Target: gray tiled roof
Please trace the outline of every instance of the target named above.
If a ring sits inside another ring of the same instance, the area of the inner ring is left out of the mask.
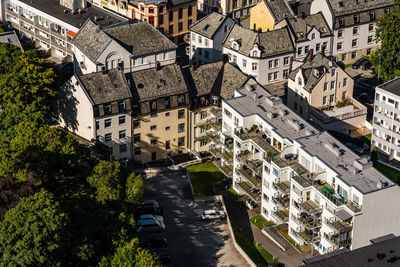
[[[25,4],[43,12],[66,23],[75,27],[79,29],[89,18],[92,19],[95,17],[99,18],[96,23],[102,27],[108,27],[125,21],[127,23],[128,19],[114,13],[98,7],[89,3],[87,8],[81,13],[72,14],[63,12],[67,9],[58,3],[61,1],[49,0],[18,0]]]
[[[308,56],[305,60],[305,63],[304,63],[299,67],[291,72],[288,78],[295,81],[295,77],[299,70],[303,72],[304,81],[305,85],[304,88],[305,89],[310,92],[315,86],[318,82],[322,76],[318,78],[314,75],[312,70],[315,69],[326,68],[324,69],[329,70],[331,68],[330,63],[333,66],[337,67],[337,65],[334,61],[330,61],[327,57],[320,55],[322,54],[316,54],[311,62],[311,64],[308,60]]]
[[[22,50],[23,52],[23,49],[19,39],[15,31],[12,31],[8,32],[0,33],[0,43],[8,43],[16,46]]]
[[[120,100],[130,98],[130,92],[125,79],[124,75],[121,70],[113,69],[115,70],[110,70],[106,73],[99,72],[78,76],[79,79],[89,95],[93,101],[97,105]]]
[[[209,94],[218,95],[225,99],[231,98],[234,94],[234,90],[240,88],[244,84],[248,77],[235,67],[227,62],[219,61],[217,62],[201,65],[196,69],[191,68],[190,71],[193,81],[195,89],[194,96],[198,96],[205,95]]]
[[[190,26],[190,30],[202,35],[208,38],[212,38],[213,36],[220,27],[224,22],[227,17],[223,15],[214,12],[197,21],[193,24]]]
[[[293,12],[290,7],[286,0],[264,0],[264,2],[271,11],[271,12],[274,17],[276,22],[280,21],[287,17],[291,17],[294,16]]]
[[[224,47],[231,48],[232,42],[230,41],[237,41],[240,45],[238,52],[249,57],[250,53],[256,43],[261,46],[262,52],[262,58],[288,53],[294,51],[294,47],[290,36],[287,27],[275,30],[259,33],[245,28],[238,25],[234,25],[228,36],[226,38],[224,43]]]
[[[340,16],[355,13],[359,13],[365,11],[371,10],[387,6],[394,5],[394,0],[367,0],[369,1],[363,0],[328,0],[330,4],[335,15],[336,16]]]
[[[96,24],[89,19],[84,26],[80,30],[74,38],[72,42],[82,53],[92,61],[95,61],[101,53],[108,45],[112,40],[109,36],[102,31]]]
[[[133,24],[106,29],[105,32],[114,39],[116,40],[130,52],[133,56],[137,56],[149,54],[159,51],[163,51],[168,50],[175,49],[178,47],[161,33],[147,22],[141,22]]]
[[[133,72],[128,74],[129,78],[127,79],[133,81],[133,92],[134,98],[137,98],[139,102],[152,99],[156,99],[161,97],[184,93],[188,92],[188,91],[182,72],[179,66],[175,64],[164,66],[158,70],[155,68],[139,71]]]
[[[325,37],[331,35],[331,31],[322,13],[318,13],[316,14],[310,15],[303,18],[299,17],[295,18],[289,18],[288,20],[289,28],[293,31],[296,41],[302,41],[307,40],[307,35],[314,27],[321,33],[321,37]]]
[[[378,86],[378,88],[380,88],[393,94],[400,96],[400,77],[398,77],[394,79],[383,84]]]

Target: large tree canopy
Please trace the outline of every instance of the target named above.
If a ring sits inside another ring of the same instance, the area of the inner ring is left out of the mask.
[[[385,80],[390,80],[400,75],[400,5],[400,0],[395,0],[395,6],[393,10],[392,10],[382,18],[377,21],[376,38],[377,41],[381,42],[381,46],[376,52],[371,54],[372,65],[373,64],[375,68],[375,72],[378,73],[379,71],[379,76]]]
[[[60,266],[65,260],[65,256],[62,250],[65,236],[64,231],[68,220],[66,216],[59,208],[58,203],[54,201],[52,195],[44,190],[32,196],[22,199],[18,205],[7,212],[1,225],[0,234],[0,265],[5,266]]]

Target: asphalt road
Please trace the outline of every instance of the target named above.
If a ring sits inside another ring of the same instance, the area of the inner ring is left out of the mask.
[[[166,228],[164,233],[169,245],[166,250],[170,255],[172,262],[169,266],[188,266],[192,267],[199,266],[249,266],[245,260],[234,247],[226,219],[209,222],[204,222],[200,220],[200,216],[203,210],[213,208],[220,208],[222,205],[216,205],[214,201],[192,201],[188,184],[185,172],[176,172],[168,171],[163,173],[151,174],[147,174],[145,177],[146,188],[145,199],[157,199],[164,210],[164,221]]]

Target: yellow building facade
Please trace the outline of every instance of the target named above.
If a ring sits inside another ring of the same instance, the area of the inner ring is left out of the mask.
[[[258,4],[253,7],[250,11],[250,27],[252,30],[256,30],[261,29],[262,32],[265,32],[269,30],[273,30],[275,23],[274,17],[264,1],[260,1]]]

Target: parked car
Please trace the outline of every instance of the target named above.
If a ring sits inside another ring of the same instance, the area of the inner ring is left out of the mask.
[[[139,215],[150,214],[161,215],[163,214],[163,210],[162,207],[160,207],[158,202],[155,200],[144,200],[142,204],[137,209],[137,213],[135,214]]]
[[[140,215],[139,220],[139,224],[141,221],[150,220],[156,220],[161,222],[164,223],[163,218],[163,217],[159,215],[149,214],[143,214],[145,215]]]
[[[166,238],[161,234],[154,236],[149,239],[146,243],[145,246],[150,249],[157,249],[164,248],[168,247],[168,244]]]
[[[224,219],[226,216],[224,212],[223,211],[211,210],[207,210],[203,212],[201,217],[203,221],[204,220],[220,219]]]
[[[361,58],[356,61],[356,62],[352,64],[351,68],[354,69],[362,68],[364,70],[370,69],[372,66],[371,62],[367,59],[365,58]]]
[[[164,231],[165,227],[164,223],[158,222],[160,221],[155,220],[151,219],[153,220],[145,220],[140,222],[139,225],[142,229],[143,232],[147,233],[156,232],[160,232]]]

